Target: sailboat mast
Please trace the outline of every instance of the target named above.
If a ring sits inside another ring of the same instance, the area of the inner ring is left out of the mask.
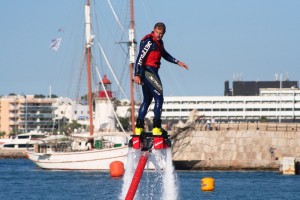
[[[85,7],[85,23],[86,41],[86,53],[87,65],[88,91],[87,97],[88,101],[89,109],[89,113],[90,135],[93,135],[93,116],[92,97],[92,93],[91,74],[91,44],[92,40],[91,35],[91,26],[90,7],[90,0],[87,0]]]
[[[134,0],[130,0],[130,20],[129,39],[129,57],[130,77],[130,87],[131,105],[131,110],[132,112],[131,117],[131,121],[133,134],[135,134],[135,112],[134,93],[134,86],[133,71],[135,59],[135,45],[136,43],[134,35],[135,35],[134,30]]]

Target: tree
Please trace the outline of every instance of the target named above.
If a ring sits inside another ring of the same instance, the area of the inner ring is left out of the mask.
[[[55,127],[54,134],[58,132],[62,133],[65,130],[69,123],[69,119],[65,117],[64,117],[60,119],[56,119],[55,122],[55,124],[54,129]]]
[[[128,117],[119,117],[120,122],[122,125],[125,131],[126,130],[130,130],[131,126],[130,125],[130,118]]]
[[[73,131],[76,129],[80,128],[83,126],[76,121],[77,120],[72,120],[72,123],[69,124],[68,127],[69,128]]]
[[[114,106],[116,107],[121,106],[121,101],[117,99],[114,101]]]
[[[4,138],[4,137],[6,134],[6,132],[4,131],[0,131],[0,138]]]
[[[51,94],[51,98],[58,98],[58,96],[54,94]],[[47,97],[48,98],[50,98],[49,94]]]
[[[267,121],[267,117],[265,116],[261,116],[260,118],[260,122],[266,122]]]
[[[37,98],[45,98],[45,95],[41,94],[35,94],[34,97]]]
[[[72,122],[67,125],[63,127],[63,131],[67,134],[69,134],[73,132],[74,132],[75,129],[77,129],[81,128],[86,129],[86,125],[79,124],[76,120],[72,120]]]

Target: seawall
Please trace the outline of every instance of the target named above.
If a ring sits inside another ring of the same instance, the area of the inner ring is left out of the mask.
[[[9,149],[0,149],[0,159],[15,158],[26,158],[24,152],[25,154],[25,150],[21,150]]]
[[[172,152],[173,150],[173,159],[176,169],[204,169],[249,170],[279,170],[281,161],[283,157],[293,157],[300,158],[300,132],[296,131],[265,131],[257,129],[255,130],[217,130],[205,131],[199,128],[189,129],[175,136]]]

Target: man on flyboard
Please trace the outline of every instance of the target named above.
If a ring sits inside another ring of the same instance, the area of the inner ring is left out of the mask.
[[[149,107],[153,99],[155,100],[154,111],[153,127],[152,131],[153,135],[161,135],[163,131],[161,127],[161,116],[163,101],[164,101],[163,94],[163,89],[161,81],[158,72],[160,67],[161,61],[160,63],[161,57],[170,62],[178,65],[186,69],[190,68],[184,63],[178,60],[173,57],[165,50],[163,41],[162,39],[166,31],[166,27],[164,23],[159,22],[155,24],[153,31],[142,39],[140,43],[140,47],[138,56],[135,65],[134,82],[142,86],[143,96],[143,101],[140,107],[136,123],[135,134],[140,135],[144,130],[144,119],[147,113]]]

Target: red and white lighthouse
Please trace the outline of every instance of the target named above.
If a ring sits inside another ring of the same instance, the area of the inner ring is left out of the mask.
[[[97,92],[97,96],[95,100],[95,114],[94,127],[95,131],[114,131],[116,130],[114,113],[114,107],[112,102],[111,102],[113,98],[113,93],[111,89],[111,82],[107,77],[105,74],[102,80],[99,84],[99,89]]]

